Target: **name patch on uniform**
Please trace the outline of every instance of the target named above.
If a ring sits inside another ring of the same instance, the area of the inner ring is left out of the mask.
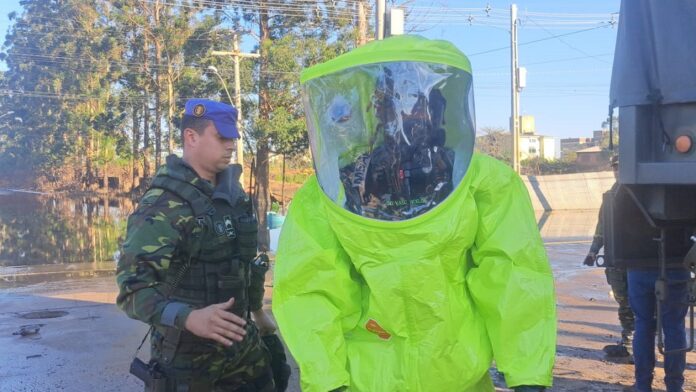
[[[234,238],[237,236],[236,235],[233,223],[231,216],[227,215],[223,217],[223,218],[226,236],[230,238]]]
[[[225,226],[223,222],[217,221],[219,222],[215,222],[215,230],[216,234],[220,236],[224,234],[225,232]]]

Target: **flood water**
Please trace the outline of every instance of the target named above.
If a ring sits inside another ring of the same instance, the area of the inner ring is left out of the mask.
[[[112,274],[116,266],[114,255],[125,232],[127,218],[136,205],[132,200],[124,198],[94,197],[72,197],[0,191],[0,283],[30,283],[43,280],[53,280],[68,277],[85,277]],[[545,242],[575,241],[584,242],[591,240],[597,220],[597,211],[562,211],[547,213],[537,212],[537,223]],[[277,241],[277,235],[280,230],[272,230],[272,244]]]
[[[131,200],[102,197],[70,197],[11,192],[3,191],[0,195],[0,281],[7,281],[9,276],[33,274],[46,275],[56,274],[64,276],[66,271],[77,275],[86,270],[97,276],[99,271],[115,269],[114,254],[118,247],[119,241],[125,231],[127,217],[132,212],[134,204]]]

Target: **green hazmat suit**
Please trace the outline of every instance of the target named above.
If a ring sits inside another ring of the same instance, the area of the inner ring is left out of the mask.
[[[273,310],[285,341],[300,368],[302,391],[328,391],[342,387],[355,391],[494,391],[488,372],[493,360],[510,387],[525,385],[551,386],[555,350],[556,320],[553,278],[536,224],[529,197],[522,181],[509,167],[489,157],[475,154],[453,160],[467,169],[459,179],[452,175],[453,188],[448,195],[411,217],[400,210],[383,220],[376,215],[359,215],[360,207],[350,208],[345,204],[345,191],[340,189],[333,197],[321,180],[321,168],[330,164],[316,162],[323,142],[312,132],[316,174],[295,195],[281,232],[274,274]],[[303,73],[303,83],[366,63],[391,63],[395,61],[413,61],[451,65],[470,74],[467,58],[451,45],[416,37],[402,36],[368,45]],[[457,152],[456,143],[469,137],[449,138],[446,146]],[[441,82],[442,94],[451,106],[452,94]],[[413,141],[413,133],[404,132],[403,139]],[[447,132],[460,123],[447,121]],[[384,201],[402,200],[391,194]],[[323,123],[310,115],[308,122]],[[342,123],[351,116],[340,114]],[[381,122],[372,118],[364,124]],[[345,159],[338,153],[335,160]],[[333,112],[351,113],[342,109]]]

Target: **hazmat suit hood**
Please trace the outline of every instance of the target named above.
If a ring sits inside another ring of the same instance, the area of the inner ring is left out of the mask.
[[[330,199],[340,206],[358,215],[381,220],[405,220],[427,212],[448,197],[465,175],[472,155],[475,136],[473,88],[470,63],[465,55],[448,42],[429,40],[414,36],[401,36],[368,44],[333,60],[308,69],[302,74],[303,96],[315,169],[321,188]]]

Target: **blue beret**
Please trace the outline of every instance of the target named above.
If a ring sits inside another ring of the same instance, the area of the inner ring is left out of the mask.
[[[189,99],[185,105],[185,115],[192,116],[198,118],[210,120],[214,123],[218,133],[223,137],[228,138],[239,138],[239,133],[237,127],[237,117],[238,113],[236,108],[230,105],[223,103],[206,99]]]

